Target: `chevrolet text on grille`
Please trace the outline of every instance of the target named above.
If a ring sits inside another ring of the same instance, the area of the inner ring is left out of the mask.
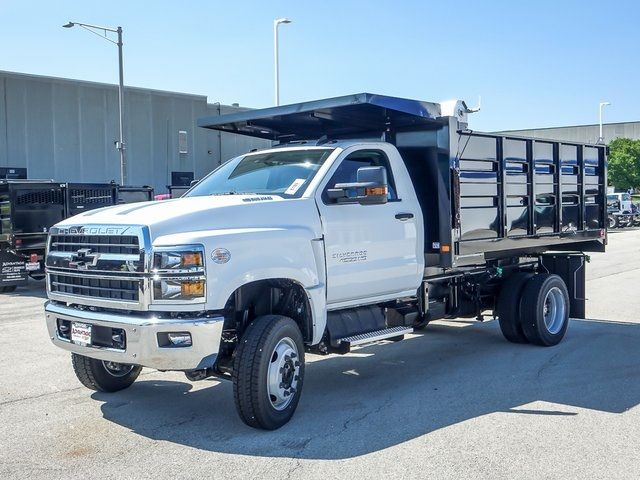
[[[94,227],[88,226],[86,227],[71,227],[65,228],[55,227],[55,229],[52,229],[52,233],[56,233],[62,235],[122,235],[131,227],[120,227],[122,228],[105,226],[103,227]]]

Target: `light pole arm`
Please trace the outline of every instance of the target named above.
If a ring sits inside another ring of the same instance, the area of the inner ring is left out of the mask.
[[[116,33],[118,32],[118,29],[114,29],[114,28],[95,25],[78,22],[68,22],[73,25],[78,25],[78,26],[91,28]]]

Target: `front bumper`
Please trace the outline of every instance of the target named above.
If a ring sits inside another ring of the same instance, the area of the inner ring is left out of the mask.
[[[207,368],[214,365],[219,350],[224,318],[220,316],[201,318],[162,318],[141,314],[121,314],[83,310],[49,302],[45,303],[45,313],[48,332],[53,343],[59,347],[74,353],[101,360],[127,364],[132,364],[162,370],[180,370],[184,371]],[[58,329],[58,319],[85,323],[101,327],[121,329],[125,331],[126,345],[124,349],[118,349],[95,346],[84,346],[75,344],[60,336]],[[162,332],[190,332],[193,344],[188,347],[160,347],[157,334]]]

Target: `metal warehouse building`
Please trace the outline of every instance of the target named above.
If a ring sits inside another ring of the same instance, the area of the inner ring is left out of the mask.
[[[118,94],[116,85],[89,82],[0,71],[0,167],[26,168],[28,178],[51,178],[61,181],[84,182],[120,181],[120,159],[114,143],[118,138]],[[157,193],[165,192],[174,172],[192,173],[197,180],[224,161],[238,154],[269,145],[266,141],[225,133],[213,132],[195,127],[199,117],[223,114],[241,110],[237,107],[208,103],[204,96],[129,87],[125,87],[125,135],[127,159],[127,183],[133,185],[149,185],[154,187]]]
[[[504,134],[522,136],[529,136],[564,141],[571,141],[583,143],[597,143],[599,136],[599,124],[589,125],[558,127],[545,128],[521,130],[512,130],[500,132]],[[608,143],[613,139],[621,137],[633,139],[640,139],[640,121],[636,122],[627,122],[603,124],[603,132],[604,142]]]

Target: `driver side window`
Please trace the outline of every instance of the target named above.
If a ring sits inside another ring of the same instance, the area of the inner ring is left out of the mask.
[[[353,183],[357,181],[357,170],[362,167],[377,166],[381,166],[385,168],[387,172],[388,186],[388,201],[397,201],[398,199],[392,174],[389,161],[385,153],[379,150],[359,150],[347,156],[341,163],[325,187],[322,194],[322,199],[325,204],[330,204],[332,203],[328,196],[327,190],[334,188],[336,184],[343,183]]]

